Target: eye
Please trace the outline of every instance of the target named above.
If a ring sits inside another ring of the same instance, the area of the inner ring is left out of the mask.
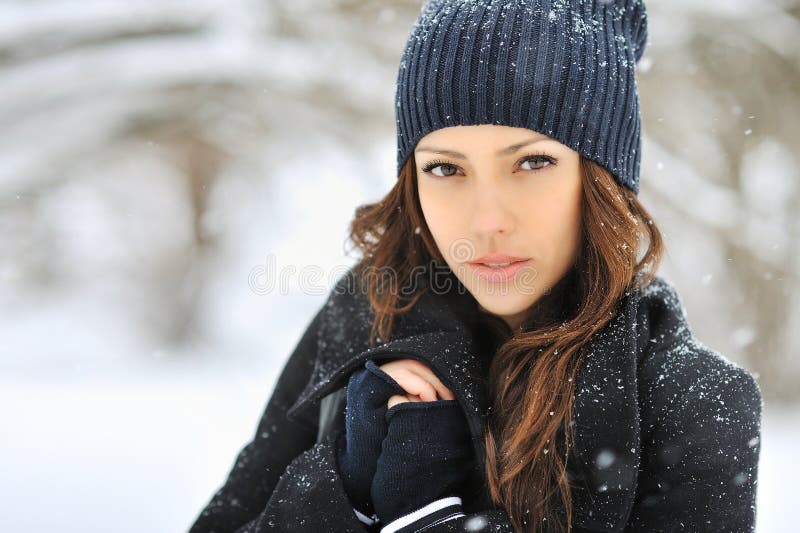
[[[549,166],[557,164],[557,159],[544,153],[534,153],[523,156],[517,163],[522,170],[537,172]],[[442,160],[436,160],[427,164],[423,167],[423,171],[439,178],[444,178],[454,176],[458,171],[460,167]],[[529,163],[536,166],[526,168],[525,165]],[[443,169],[438,172],[433,171],[440,168]]]
[[[434,168],[435,169],[441,167],[445,169],[456,171],[458,167],[449,163],[440,160],[436,160],[429,163],[422,168],[425,173],[431,173],[438,177],[448,177],[454,174],[439,174],[432,172]]]
[[[521,168],[524,170],[540,170],[548,166],[557,164],[557,159],[543,153],[536,153],[534,154],[529,154],[523,157],[520,161],[520,166],[522,166],[526,163],[531,162],[543,163],[541,165],[534,168]]]

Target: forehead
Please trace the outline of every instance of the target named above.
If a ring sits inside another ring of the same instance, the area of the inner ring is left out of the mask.
[[[421,146],[427,141],[432,142],[461,140],[466,141],[474,139],[479,139],[489,142],[504,142],[510,139],[532,138],[533,139],[548,139],[549,137],[539,132],[526,128],[492,124],[482,124],[478,125],[465,125],[451,126],[437,129],[428,133],[420,139],[417,146]]]
[[[530,129],[524,128],[490,124],[455,126],[438,129],[431,132],[421,138],[415,147],[415,152],[422,155],[426,154],[438,154],[464,158],[466,153],[486,152],[500,156],[513,154],[522,147],[545,142],[561,144],[548,136]]]

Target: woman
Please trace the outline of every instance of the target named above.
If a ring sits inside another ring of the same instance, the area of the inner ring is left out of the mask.
[[[407,42],[397,77],[398,181],[381,201],[358,208],[350,234],[362,259],[338,281],[286,363],[253,438],[240,453],[228,478],[191,527],[191,532],[332,531],[572,531],[576,532],[667,531],[739,532],[754,530],[757,469],[760,447],[761,391],[750,373],[693,337],[676,288],[656,273],[664,249],[659,230],[637,198],[640,156],[640,121],[634,68],[646,44],[646,11],[640,0],[597,2],[582,0],[433,0],[424,6]]]

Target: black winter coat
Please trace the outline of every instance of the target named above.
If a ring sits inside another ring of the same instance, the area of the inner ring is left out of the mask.
[[[573,523],[575,532],[754,532],[762,402],[760,388],[750,373],[696,339],[690,330],[682,303],[674,287],[658,275],[649,285],[626,294],[611,322],[592,338],[577,381],[574,406],[575,442],[568,466],[585,488],[573,490]],[[492,505],[485,489],[483,431],[488,412],[484,386],[491,350],[473,327],[466,309],[475,309],[472,296],[426,293],[410,312],[396,319],[391,339],[370,349],[367,342],[373,314],[363,293],[357,291],[353,269],[341,278],[312,320],[283,368],[252,440],[241,450],[228,477],[191,527],[190,533],[333,532],[378,531],[380,524],[367,526],[356,518],[339,476],[333,443],[344,427],[345,386],[350,375],[368,359],[415,358],[427,364],[454,394],[467,416],[479,464],[473,484],[463,495],[464,516],[424,529],[429,533],[464,531],[513,531],[505,511]]]

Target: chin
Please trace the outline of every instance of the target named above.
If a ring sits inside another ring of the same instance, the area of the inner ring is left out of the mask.
[[[481,285],[477,287],[469,287],[470,291],[483,310],[492,314],[504,317],[514,316],[524,312],[540,298],[540,294],[530,289],[525,292],[521,292],[512,286],[505,289],[498,287],[489,287]]]

